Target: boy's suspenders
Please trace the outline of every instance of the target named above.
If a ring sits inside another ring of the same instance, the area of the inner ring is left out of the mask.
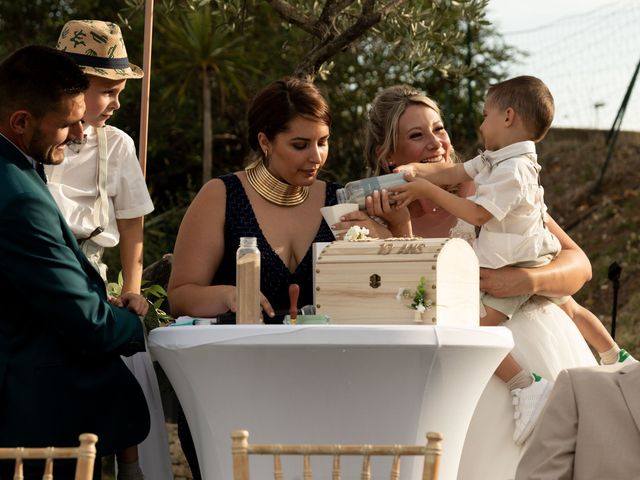
[[[107,187],[107,143],[105,127],[96,127],[98,152],[98,165],[96,179],[97,189],[98,193],[95,200],[93,211],[93,223],[96,227],[89,236],[78,240],[80,242],[86,241],[103,232],[109,220],[109,207]]]

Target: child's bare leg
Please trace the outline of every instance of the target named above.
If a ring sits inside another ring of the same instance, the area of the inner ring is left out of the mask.
[[[615,342],[600,320],[591,312],[579,304],[571,297],[568,301],[559,306],[572,320],[586,341],[600,353],[607,351],[616,346]]]
[[[510,391],[516,388],[524,388],[528,386],[532,383],[532,376],[526,372],[523,378],[513,386],[508,385],[523,370],[522,368],[509,353],[496,369],[495,374],[504,382],[509,386]],[[480,318],[480,326],[497,326],[506,320],[507,316],[501,312],[485,305],[486,314]]]
[[[628,354],[625,350],[621,350],[599,319],[592,312],[580,305],[571,297],[567,302],[559,305],[573,321],[584,338],[598,353],[601,358],[601,364],[610,365],[618,362],[620,363],[635,362],[635,359]]]
[[[128,447],[116,453],[118,471],[117,480],[141,480],[145,479],[138,463],[138,450],[136,445]]]
[[[486,313],[485,315],[480,317],[480,326],[497,326],[509,318],[505,314],[493,308],[486,305],[483,305],[485,309]]]

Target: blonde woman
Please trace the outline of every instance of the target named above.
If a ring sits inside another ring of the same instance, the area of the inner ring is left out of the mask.
[[[412,163],[454,162],[456,157],[439,109],[435,102],[417,89],[404,85],[397,85],[384,90],[373,100],[366,129],[367,145],[365,155],[372,171],[383,173],[392,171],[396,166]],[[533,370],[552,380],[562,369],[580,366],[595,365],[595,360],[587,345],[572,321],[558,307],[547,300],[538,297],[530,301],[508,321],[504,323],[513,333],[515,344],[512,354],[524,368]],[[480,400],[469,429],[459,469],[459,479],[483,479],[502,480],[513,478],[520,457],[529,443],[518,447],[513,441],[513,426],[511,398],[505,384],[493,376]],[[587,256],[551,218],[547,226],[561,241],[562,251],[549,265],[534,269],[507,267],[494,270],[481,269],[480,278],[481,289],[497,297],[525,294],[542,294],[552,296],[572,295],[591,277],[591,268]],[[425,237],[460,236],[472,239],[475,235],[473,227],[458,220],[453,216],[427,200],[419,200],[409,207],[413,235]],[[370,200],[368,213],[384,217],[385,211],[390,210],[387,193]],[[362,221],[362,213],[356,212],[346,217],[347,221],[337,224],[335,228],[347,228]],[[463,196],[470,194],[473,188],[467,184],[450,187]]]

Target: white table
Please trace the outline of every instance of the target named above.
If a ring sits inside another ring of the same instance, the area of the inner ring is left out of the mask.
[[[309,325],[222,325],[157,328],[149,336],[149,348],[168,376],[184,409],[197,451],[204,480],[228,480],[232,479],[231,432],[238,429],[250,430],[250,441],[257,443],[359,443],[424,444],[426,431],[441,431],[444,436],[444,452],[441,465],[441,480],[455,480],[466,431],[476,404],[493,371],[513,346],[511,332],[503,327],[468,328],[421,326]],[[270,461],[256,465],[252,460],[252,478],[270,478],[261,471],[272,468]]]

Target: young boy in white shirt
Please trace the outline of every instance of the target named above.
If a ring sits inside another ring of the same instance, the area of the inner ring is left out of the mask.
[[[153,207],[137,157],[134,142],[124,131],[105,124],[120,107],[119,96],[126,86],[127,79],[140,79],[143,75],[142,70],[129,62],[120,28],[114,23],[91,20],[74,20],[66,23],[61,32],[56,48],[65,52],[81,67],[89,79],[90,87],[85,93],[86,111],[84,117],[85,142],[65,147],[65,160],[59,166],[46,166],[49,189],[87,257],[106,282],[107,266],[101,261],[104,248],[115,247],[119,242],[123,278],[122,295],[113,302],[125,301],[130,294],[139,294],[141,287],[143,243],[143,216],[151,212]],[[155,373],[147,351],[124,360],[140,383],[147,400],[151,416],[151,432],[140,448],[140,466],[136,445],[118,453],[118,480],[143,479],[141,468],[150,479],[170,480],[172,476],[164,418]]]
[[[473,159],[461,164],[410,164],[396,168],[407,173],[408,184],[390,190],[399,209],[419,198],[428,198],[457,217],[481,228],[473,245],[481,267],[496,269],[504,266],[537,267],[549,263],[561,250],[560,242],[545,226],[547,211],[539,178],[540,167],[537,161],[535,144],[545,136],[553,120],[554,106],[553,97],[544,83],[535,77],[521,76],[491,86],[485,99],[484,120],[480,128],[487,150]],[[496,370],[496,375],[505,382],[514,397],[515,419],[514,442],[520,446],[532,432],[551,389],[551,382],[522,368],[509,354]],[[580,305],[570,296],[559,298],[549,298],[571,317],[584,337],[599,353],[603,363],[629,363],[635,361],[626,351],[619,348],[596,316]],[[483,292],[480,298],[485,311],[481,314],[480,325],[495,326],[506,320],[529,299],[531,295],[503,298],[493,297]],[[474,179],[476,193],[468,199],[451,194],[437,185],[453,185]]]

